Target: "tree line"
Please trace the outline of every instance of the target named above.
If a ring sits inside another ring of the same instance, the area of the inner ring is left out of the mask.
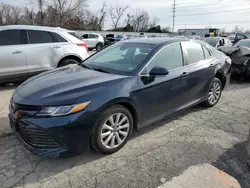
[[[163,28],[158,24],[160,20],[156,17],[151,17],[147,11],[143,9],[132,9],[131,7],[117,4],[108,5],[105,0],[101,5],[100,9],[96,12],[91,11],[88,7],[87,0],[31,0],[39,6],[38,12],[30,7],[22,7],[1,3],[0,6],[0,25],[12,25],[16,24],[31,25],[38,25],[56,27],[61,27],[74,30],[91,30],[100,31],[104,29],[105,23],[109,20],[111,21],[112,27],[110,30],[115,31],[154,32],[158,33],[171,31],[171,27],[165,27]]]

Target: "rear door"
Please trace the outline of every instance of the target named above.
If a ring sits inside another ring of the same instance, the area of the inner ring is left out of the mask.
[[[28,30],[28,38],[29,43],[27,46],[27,60],[28,70],[30,74],[36,74],[43,71],[49,70],[56,67],[58,63],[63,56],[64,53],[63,48],[63,44],[66,40],[64,39],[60,36],[58,34],[46,31],[32,30]]]
[[[26,54],[26,50],[24,49],[24,45],[27,41],[26,32],[23,30],[7,30],[3,31],[0,31],[0,79],[6,79],[4,78],[9,77],[13,78],[11,80],[16,79],[13,77],[26,77],[28,72],[27,73]]]
[[[216,61],[216,59],[211,56],[211,52],[204,46],[199,43],[195,42],[187,41],[186,42],[182,42],[183,52],[184,50],[188,66],[189,72],[188,80],[187,81],[190,88],[186,94],[190,99],[189,98],[190,103],[194,103],[198,102],[203,99],[206,96],[210,86],[210,84],[214,78],[214,69]]]

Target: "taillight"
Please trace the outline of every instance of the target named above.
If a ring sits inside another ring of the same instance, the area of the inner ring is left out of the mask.
[[[76,45],[79,46],[85,47],[86,51],[89,52],[88,48],[86,43],[80,43]]]

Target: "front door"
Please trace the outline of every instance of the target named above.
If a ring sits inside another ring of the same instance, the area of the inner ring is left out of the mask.
[[[0,79],[2,80],[6,79],[11,78],[11,80],[16,79],[20,77],[25,78],[28,74],[27,70],[26,57],[26,52],[24,48],[23,47],[26,39],[25,32],[26,31],[18,30],[7,30],[3,31],[0,31]]]
[[[180,43],[174,43],[166,46],[161,49],[157,54],[150,62],[147,67],[143,70],[140,76],[138,76],[138,80],[140,88],[135,94],[137,103],[141,110],[140,115],[142,124],[147,124],[161,118],[166,115],[171,113],[181,108],[183,104],[186,100],[186,96],[185,92],[188,90],[187,80],[188,74],[188,69],[184,65],[182,52],[181,48]],[[169,72],[169,75],[159,76],[151,76],[147,74],[154,66],[158,66],[166,68]]]

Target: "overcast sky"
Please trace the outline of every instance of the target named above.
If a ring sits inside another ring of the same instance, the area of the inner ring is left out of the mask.
[[[203,28],[207,26],[218,28],[224,28],[228,31],[232,30],[236,25],[245,29],[250,29],[250,0],[176,0],[176,24],[175,29],[184,28]],[[150,16],[153,17],[155,16],[159,18],[159,24],[166,26],[172,26],[172,19],[171,4],[173,4],[174,0],[105,0],[109,4],[113,4],[126,5],[130,6],[129,12],[136,9],[136,8],[148,10]],[[15,5],[24,6],[31,6],[36,7],[36,5],[30,4],[30,0],[0,0],[0,2],[7,3]],[[88,0],[89,9],[95,12],[97,12],[101,7],[103,0]],[[108,18],[105,24],[105,28],[110,28],[111,24]],[[215,13],[220,12],[222,13]]]

